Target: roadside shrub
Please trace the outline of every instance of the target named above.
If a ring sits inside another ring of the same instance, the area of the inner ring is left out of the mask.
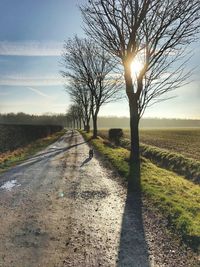
[[[120,128],[113,128],[111,129],[110,129],[108,133],[109,139],[110,140],[113,142],[117,145],[121,144],[120,143],[120,140],[123,136],[123,130]]]

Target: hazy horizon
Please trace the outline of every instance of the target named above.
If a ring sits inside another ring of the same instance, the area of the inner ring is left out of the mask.
[[[47,116],[64,116],[66,115],[66,111],[65,113],[57,113],[47,112],[39,114],[30,113],[26,113],[21,111],[16,113],[12,112],[4,113],[0,112],[0,116],[2,115],[15,114],[13,115],[21,114],[33,116],[40,116],[38,117]],[[187,120],[196,121],[200,121],[200,117],[198,118],[187,118],[169,117],[150,117],[144,116],[140,119],[154,120],[152,119],[159,120]],[[131,117],[129,116],[125,116],[107,115],[101,115],[100,113],[99,118],[104,118],[111,119],[111,118],[124,119],[122,118],[128,119]]]

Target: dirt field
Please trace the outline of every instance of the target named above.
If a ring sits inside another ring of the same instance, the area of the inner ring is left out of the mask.
[[[140,142],[145,144],[150,145],[169,150],[170,151],[177,152],[187,157],[193,158],[200,161],[200,150],[199,146],[200,142],[200,129],[198,128],[183,128],[179,129],[175,128],[176,129],[165,128],[167,129],[141,129],[140,132]],[[105,130],[101,130],[100,129],[99,134],[108,137],[108,131],[106,128]],[[123,130],[126,138],[130,138],[130,131],[128,130]]]

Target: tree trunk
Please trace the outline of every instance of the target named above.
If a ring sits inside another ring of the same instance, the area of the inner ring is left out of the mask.
[[[138,163],[140,162],[139,142],[139,117],[138,113],[137,102],[136,101],[133,101],[129,100],[130,116],[130,123],[131,141],[131,156],[130,158],[131,162]]]
[[[90,131],[90,116],[89,118],[86,114],[83,121],[84,127],[84,132],[85,130],[88,134]]]
[[[84,119],[82,119],[83,126],[83,130],[86,131],[86,123]]]
[[[131,141],[131,147],[130,162],[129,179],[128,186],[130,191],[139,192],[140,192],[141,188],[140,168],[140,161],[139,142],[139,118],[138,113],[137,102],[135,103],[129,100],[130,114],[130,121]]]
[[[86,132],[89,133],[90,131],[90,127],[89,123],[87,123],[86,128]]]
[[[129,101],[130,119],[130,124],[131,144],[130,165],[129,174],[129,178],[128,187],[129,191],[140,192],[141,188],[140,169],[140,162],[139,141],[139,121],[140,117],[139,116],[138,104],[137,95],[134,93],[133,88],[131,83],[131,87],[127,88],[126,88]]]
[[[139,143],[139,118],[138,101],[138,97],[136,93],[134,93],[134,91],[131,74],[130,62],[128,62],[124,65],[125,75],[126,89],[126,93],[128,97],[129,101],[130,119],[130,123],[131,143],[131,152],[130,161],[137,164],[140,163]]]
[[[81,122],[81,118],[79,118],[79,128],[80,130],[82,125]]]
[[[93,116],[93,138],[96,139],[97,137],[97,116],[95,113]]]

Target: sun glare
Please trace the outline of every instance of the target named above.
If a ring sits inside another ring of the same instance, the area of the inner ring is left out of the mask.
[[[131,70],[132,78],[133,78],[137,77],[141,70],[142,70],[143,66],[143,64],[137,59],[135,59],[131,64]]]

